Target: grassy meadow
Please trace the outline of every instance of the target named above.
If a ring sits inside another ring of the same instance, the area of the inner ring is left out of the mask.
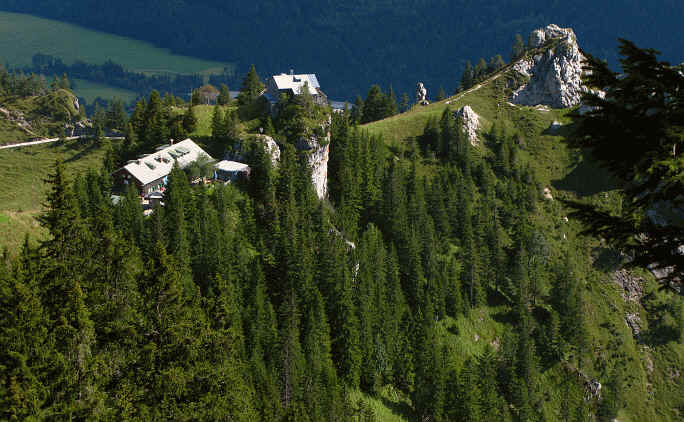
[[[169,50],[156,47],[149,43],[84,28],[55,20],[41,18],[30,15],[6,12],[0,12],[0,59],[13,65],[30,65],[32,56],[37,53],[49,54],[61,58],[65,63],[70,64],[77,60],[100,65],[109,59],[124,66],[130,70],[139,72],[204,73],[220,72],[232,64],[205,60],[173,54]]]
[[[63,144],[57,143],[0,150],[0,183],[3,187],[0,191],[0,249],[7,246],[12,253],[22,242],[27,232],[34,241],[43,238],[44,232],[35,219],[42,209],[42,205],[48,187],[44,182],[45,177],[53,171],[55,161],[59,156],[64,160],[68,173],[71,178],[92,168],[99,168],[104,153],[97,146],[85,144],[78,141],[68,141]]]
[[[133,91],[111,86],[82,79],[74,79],[75,87],[73,90],[78,97],[83,98],[89,103],[91,103],[98,97],[105,99],[120,99],[126,103],[129,103],[136,100],[138,95]]]

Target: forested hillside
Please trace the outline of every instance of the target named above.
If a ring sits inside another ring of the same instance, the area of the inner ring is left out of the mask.
[[[238,64],[238,74],[244,73],[252,61],[263,74],[285,72],[292,68],[303,73],[316,72],[325,90],[332,97],[351,99],[373,83],[379,83],[386,89],[391,83],[398,92],[412,92],[417,81],[425,82],[433,98],[440,86],[452,93],[467,59],[474,64],[483,56],[486,60],[498,53],[507,58],[516,32],[525,35],[532,29],[551,22],[573,27],[588,51],[617,65],[616,37],[624,37],[644,46],[658,45],[663,51],[665,60],[681,61],[684,42],[678,35],[684,12],[678,0],[598,2],[588,0],[531,2],[520,0],[491,3],[469,0],[449,1],[445,0],[323,1],[255,1],[249,2],[206,0],[192,1],[147,1],[121,0],[113,2],[38,0],[0,0],[0,9],[34,14],[79,24],[87,27],[149,41],[178,53]]]
[[[58,159],[46,179],[47,192],[38,222],[47,234],[0,258],[0,420],[92,420],[395,421],[678,421],[683,408],[684,308],[681,295],[662,288],[645,268],[622,268],[629,260],[614,246],[584,230],[583,222],[570,218],[565,200],[579,199],[611,211],[613,218],[644,211],[630,207],[621,181],[599,168],[589,152],[567,141],[578,127],[574,110],[509,104],[516,76],[508,66],[488,76],[466,92],[429,106],[415,105],[402,114],[364,125],[360,124],[396,113],[396,101],[379,90],[352,110],[339,113],[315,104],[307,89],[297,95],[282,95],[271,115],[257,73],[251,68],[235,101],[225,91],[207,123],[207,109],[156,92],[138,101],[131,117],[120,121],[103,110],[93,120],[124,131],[126,140],[114,146],[101,139],[92,141],[106,150],[101,166],[68,178],[63,161]],[[203,169],[173,166],[162,199],[146,217],[134,184],[115,187],[112,172],[127,161],[190,133],[215,157],[238,154],[252,167],[248,178],[232,183],[196,183]],[[635,71],[623,79],[626,90],[637,85],[639,96],[662,106],[662,116],[643,106],[635,111],[668,129],[640,155],[649,156],[647,171],[666,169],[665,187],[681,188],[681,155],[675,147],[681,143],[682,89],[673,89]],[[312,185],[311,140],[329,147],[327,198],[319,200]],[[454,113],[466,104],[478,114],[480,125],[475,138],[466,137],[464,116]],[[249,140],[271,136],[281,151],[277,160],[258,142]],[[637,51],[625,65],[636,61],[668,70]],[[680,87],[684,80],[678,72],[662,71]],[[113,202],[110,194],[121,189],[122,197]],[[539,48],[554,48],[555,39]]]

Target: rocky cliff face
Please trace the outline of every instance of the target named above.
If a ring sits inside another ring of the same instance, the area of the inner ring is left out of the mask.
[[[545,51],[523,58],[514,64],[513,69],[529,79],[512,94],[511,101],[516,104],[531,106],[542,104],[557,108],[571,107],[579,104],[584,89],[581,81],[583,56],[579,49],[574,31],[569,28],[561,28],[555,25],[550,25],[545,28],[534,30],[530,36],[530,48],[539,49],[548,43],[548,47]]]
[[[465,105],[454,113],[454,117],[462,122],[464,130],[469,141],[470,141],[471,145],[475,146],[479,144],[479,140],[477,132],[480,128],[479,117],[472,109],[469,105]]]
[[[257,135],[256,138],[259,141],[263,143],[266,153],[268,153],[271,159],[272,165],[274,168],[278,165],[280,158],[280,149],[277,144],[273,138],[267,135]]]
[[[312,172],[312,182],[319,199],[324,199],[327,194],[328,165],[329,155],[329,147],[331,136],[330,130],[331,122],[331,118],[330,117],[319,127],[318,134],[307,137],[300,138],[296,145],[298,150],[303,151],[307,154],[307,160]]]

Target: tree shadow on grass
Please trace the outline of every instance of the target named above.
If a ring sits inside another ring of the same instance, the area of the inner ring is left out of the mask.
[[[390,400],[385,397],[379,397],[384,406],[389,409],[392,413],[396,415],[401,416],[409,420],[412,420],[414,415],[413,410],[409,404],[403,401],[398,403]]]
[[[76,161],[82,158],[98,148],[98,146],[95,142],[91,142],[91,143],[85,146],[85,148],[84,148],[74,155],[64,160],[64,163],[68,163]],[[73,148],[73,150],[78,150],[78,148]],[[83,145],[80,146],[83,147]]]
[[[569,174],[563,178],[552,182],[553,187],[559,190],[571,191],[575,193],[579,196],[590,196],[602,192],[613,190],[620,187],[618,180],[605,168],[600,166],[598,162],[593,157],[588,149],[583,150],[581,159]]]

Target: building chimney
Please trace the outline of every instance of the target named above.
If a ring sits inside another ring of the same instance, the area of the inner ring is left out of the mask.
[[[141,165],[141,161],[139,158],[137,161],[137,165]]]
[[[173,145],[174,143],[174,139],[170,139],[170,145]]]
[[[294,75],[294,70],[292,69],[290,69],[290,75]]]

